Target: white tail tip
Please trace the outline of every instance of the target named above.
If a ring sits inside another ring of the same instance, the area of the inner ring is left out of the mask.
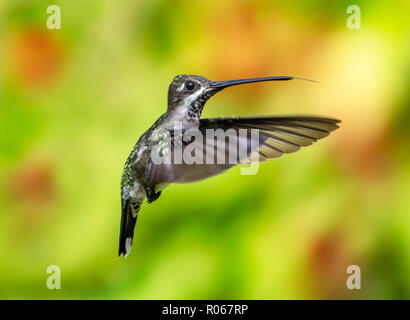
[[[132,242],[132,238],[130,237],[129,236],[126,240],[125,247],[126,252],[124,256],[124,258],[127,258],[128,254],[129,255],[131,251]]]

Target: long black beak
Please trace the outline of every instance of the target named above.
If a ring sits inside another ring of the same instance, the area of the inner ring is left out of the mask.
[[[240,79],[236,80],[220,81],[210,81],[210,88],[213,88],[219,91],[223,89],[224,88],[236,85],[251,83],[255,82],[272,81],[284,81],[296,79],[317,82],[312,80],[287,76],[278,76],[276,77],[264,77],[260,78]]]

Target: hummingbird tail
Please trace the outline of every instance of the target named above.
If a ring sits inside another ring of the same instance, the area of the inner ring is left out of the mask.
[[[118,255],[123,254],[125,258],[130,254],[134,233],[134,228],[137,220],[138,214],[140,207],[140,203],[133,203],[129,200],[122,200],[122,209],[121,224],[119,244],[119,250]]]

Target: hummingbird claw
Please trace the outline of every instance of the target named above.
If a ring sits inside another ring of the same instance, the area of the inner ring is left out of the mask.
[[[158,199],[161,193],[162,192],[155,192],[154,188],[148,187],[145,189],[148,201],[146,202],[151,203],[154,201]]]

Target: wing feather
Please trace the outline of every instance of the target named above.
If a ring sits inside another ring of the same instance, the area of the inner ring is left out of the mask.
[[[150,176],[154,183],[165,182],[177,182],[181,183],[197,181],[215,175],[219,174],[235,165],[237,163],[241,163],[245,164],[254,161],[262,162],[271,159],[280,157],[286,153],[292,153],[299,150],[303,147],[311,145],[318,140],[328,136],[330,132],[336,130],[340,121],[336,119],[313,116],[276,116],[274,117],[247,117],[217,118],[201,119],[199,129],[204,137],[208,129],[221,129],[225,131],[232,129],[236,136],[238,144],[245,148],[247,152],[244,159],[238,156],[234,164],[229,162],[229,157],[226,150],[231,140],[221,145],[210,143],[212,139],[205,138],[201,141],[194,141],[183,147],[185,148],[189,146],[193,147],[192,143],[195,144],[196,149],[204,153],[203,158],[205,162],[207,148],[214,148],[214,154],[220,152],[225,153],[225,163],[213,164],[203,163],[205,164],[190,164],[184,163],[180,164],[152,165]],[[259,130],[259,141],[252,141],[253,138],[251,134],[252,130]],[[238,134],[241,129],[246,131],[247,135],[245,139]]]

